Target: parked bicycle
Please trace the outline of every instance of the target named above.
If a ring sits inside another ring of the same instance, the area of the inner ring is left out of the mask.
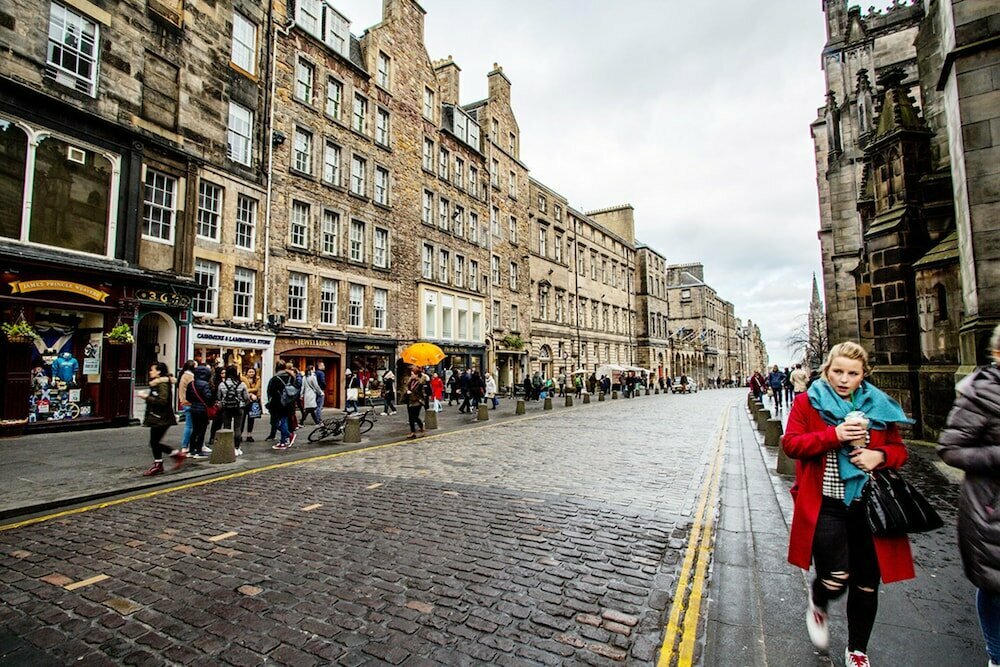
[[[353,413],[346,413],[341,415],[330,417],[325,419],[310,432],[308,436],[308,442],[313,443],[329,438],[343,435],[348,419]],[[365,433],[372,429],[377,419],[376,412],[374,406],[359,414],[360,432]]]

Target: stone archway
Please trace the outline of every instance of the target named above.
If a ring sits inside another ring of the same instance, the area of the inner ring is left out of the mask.
[[[146,371],[152,363],[164,362],[173,374],[178,367],[177,352],[178,331],[176,323],[162,312],[149,312],[141,317],[136,326],[135,337],[136,385],[145,385],[147,381]]]
[[[552,377],[553,363],[553,357],[552,348],[548,345],[542,345],[539,350],[539,358],[540,370],[544,380]]]

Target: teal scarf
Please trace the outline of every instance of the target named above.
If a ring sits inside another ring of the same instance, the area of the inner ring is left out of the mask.
[[[870,429],[885,430],[890,423],[900,423],[913,424],[913,420],[909,419],[899,404],[886,394],[865,380],[847,400],[840,397],[833,388],[824,378],[820,378],[811,385],[808,391],[809,402],[826,423],[835,426],[843,422],[848,413],[857,410],[864,412],[870,423]],[[869,476],[850,461],[846,447],[839,447],[838,452],[838,466],[841,479],[845,485],[845,504],[849,505],[860,496]]]

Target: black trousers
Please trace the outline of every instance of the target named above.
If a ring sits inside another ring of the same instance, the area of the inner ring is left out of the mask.
[[[162,444],[161,442],[165,434],[169,428],[169,425],[155,426],[150,427],[149,438],[149,442],[153,455],[154,460],[162,460],[162,455],[164,452],[169,453],[174,450],[170,447]]]
[[[423,406],[418,404],[419,405],[407,405],[407,410],[410,430],[412,434],[419,430],[424,430],[424,425],[420,418],[420,413]]]

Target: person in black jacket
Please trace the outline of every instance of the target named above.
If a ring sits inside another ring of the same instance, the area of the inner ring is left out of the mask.
[[[194,380],[187,385],[186,397],[190,405],[189,415],[192,420],[192,435],[189,448],[189,457],[196,460],[206,458],[204,444],[206,432],[209,424],[208,407],[215,404],[215,395],[212,384],[212,369],[204,364],[193,369]]]
[[[1000,367],[1000,324],[994,330],[990,343],[995,364],[978,370],[961,381],[957,387],[958,396],[948,416],[946,428],[940,433],[938,453],[946,463],[965,471],[959,503],[958,529],[959,547],[966,576],[977,587],[977,609],[991,667],[1000,666],[1000,523],[997,518],[1000,507],[997,503],[1000,492]]]
[[[157,362],[150,367],[148,372],[149,382],[149,391],[138,395],[146,401],[146,408],[143,425],[150,428],[149,442],[154,458],[153,465],[143,473],[144,477],[164,473],[162,453],[167,451],[175,460],[175,470],[183,465],[185,455],[181,450],[172,448],[162,444],[162,439],[170,426],[177,423],[173,408],[172,387],[175,379],[171,376],[165,363]]]
[[[280,433],[280,441],[271,447],[276,450],[286,450],[294,444],[294,433],[290,431],[290,418],[294,411],[298,394],[291,363],[278,364],[277,371],[268,383],[266,392],[267,400],[267,408],[275,422],[275,427]],[[289,387],[293,387],[295,391],[288,391]]]

